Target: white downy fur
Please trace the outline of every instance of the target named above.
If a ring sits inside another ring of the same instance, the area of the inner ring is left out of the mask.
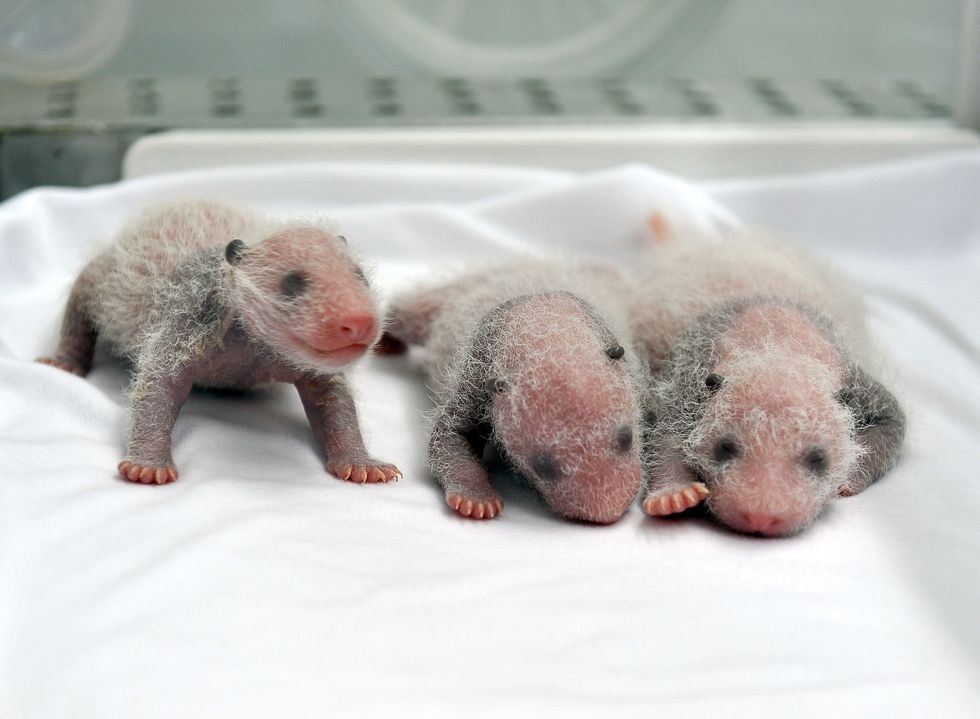
[[[861,297],[856,289],[822,263],[764,236],[744,232],[713,244],[675,238],[654,251],[651,266],[631,307],[633,329],[654,373],[651,396],[656,418],[651,440],[650,492],[671,491],[679,460],[709,486],[708,508],[725,523],[742,530],[746,513],[760,513],[786,518],[784,529],[774,533],[791,533],[806,528],[843,486],[863,488],[873,479],[860,464],[866,450],[858,441],[855,415],[840,400],[840,392],[854,376],[864,376],[859,360],[870,355]],[[719,462],[712,453],[725,437],[735,441],[739,450],[736,458]],[[804,458],[816,446],[825,456],[827,466],[817,473],[809,469]],[[890,405],[886,413],[899,417],[892,432],[900,438],[905,424],[899,408]],[[894,399],[878,384],[864,398]],[[718,389],[705,386],[709,373],[723,378]]]
[[[632,350],[624,300],[629,293],[628,281],[615,269],[600,265],[530,260],[471,273],[438,288],[414,292],[392,302],[396,323],[412,313],[399,314],[399,307],[418,308],[421,303],[432,302],[440,308],[428,318],[428,328],[412,330],[422,336],[427,352],[426,365],[437,399],[436,415],[452,411],[458,395],[480,396],[486,378],[503,379],[507,390],[489,398],[481,419],[491,424],[495,438],[518,468],[562,515],[589,519],[618,517],[635,497],[640,474],[640,395],[644,386],[642,363]],[[565,483],[542,481],[535,473],[534,454],[539,449],[555,456],[563,476],[576,478]],[[628,452],[616,454],[615,432],[625,425],[636,439]],[[625,357],[612,361],[606,352],[617,343],[625,349]],[[489,324],[496,328],[492,345],[481,345]],[[603,462],[609,467],[608,477],[600,468]],[[634,468],[620,471],[624,461]],[[626,486],[634,474],[637,484]]]
[[[337,268],[346,264],[352,273],[357,265],[344,244],[322,223],[282,221],[264,216],[248,208],[216,201],[183,201],[170,203],[142,212],[91,265],[93,318],[101,336],[109,341],[115,353],[133,359],[140,370],[147,361],[159,364],[158,352],[166,352],[168,371],[173,372],[217,340],[230,320],[242,319],[252,334],[282,359],[300,370],[323,371],[323,364],[291,348],[284,329],[313,326],[336,308],[359,304],[376,311],[374,297],[364,298],[365,288],[350,281],[327,302],[311,303],[299,310],[275,291],[284,271],[295,265],[313,274],[344,276]],[[289,232],[309,232],[312,252],[286,257],[266,243],[269,238]],[[234,238],[245,242],[247,259],[235,268],[225,261],[224,248]]]
[[[734,231],[718,242],[707,242],[700,238],[673,237],[656,246],[651,254],[648,272],[644,275],[631,304],[631,325],[645,353],[657,369],[665,362],[675,341],[691,322],[721,303],[755,297],[777,297],[805,304],[830,321],[851,350],[864,357],[868,341],[864,319],[863,300],[858,290],[820,259],[756,231]]]

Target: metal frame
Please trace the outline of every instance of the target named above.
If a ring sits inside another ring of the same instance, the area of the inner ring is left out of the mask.
[[[820,171],[910,157],[925,153],[980,147],[980,138],[973,131],[946,125],[879,123],[858,126],[801,123],[795,126],[766,124],[708,126],[659,123],[639,126],[512,127],[218,131],[176,131],[147,136],[136,142],[124,157],[123,177],[135,177],[182,170],[276,162],[414,162],[493,164],[544,167],[574,171],[589,171],[616,164],[646,163],[692,179],[713,179]]]
[[[954,121],[958,126],[980,132],[980,0],[966,0],[965,4],[961,38],[960,58],[958,70],[958,81],[954,117]]]

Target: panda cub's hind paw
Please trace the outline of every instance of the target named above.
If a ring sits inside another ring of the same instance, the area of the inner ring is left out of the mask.
[[[670,489],[657,493],[649,493],[643,503],[643,511],[650,516],[667,516],[683,512],[700,504],[709,494],[707,487],[701,482],[693,482],[683,487]]]

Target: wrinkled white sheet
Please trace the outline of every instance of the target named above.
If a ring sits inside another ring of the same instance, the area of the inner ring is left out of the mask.
[[[980,153],[960,154],[842,173],[694,186],[637,166],[583,176],[492,167],[329,165],[273,166],[166,176],[86,190],[39,189],[0,206],[0,717],[572,716],[977,717],[980,708]],[[737,536],[697,519],[653,521],[637,507],[611,528],[577,525],[553,518],[528,488],[504,483],[505,514],[489,523],[452,516],[424,467],[426,393],[405,360],[373,358],[352,374],[368,447],[406,472],[395,486],[354,486],[326,475],[293,389],[283,386],[246,399],[195,393],[184,408],[173,436],[181,479],[169,487],[132,486],[114,475],[123,447],[125,369],[102,353],[85,381],[30,361],[53,347],[68,286],[95,246],[145,202],[200,193],[236,198],[270,210],[328,213],[376,264],[375,281],[390,292],[437,265],[503,257],[527,245],[552,252],[580,252],[637,265],[647,213],[667,207],[705,229],[733,218],[774,227],[829,255],[869,287],[874,332],[892,361],[889,380],[906,402],[911,430],[902,462],[887,478],[857,497],[839,501],[805,535],[777,541]]]

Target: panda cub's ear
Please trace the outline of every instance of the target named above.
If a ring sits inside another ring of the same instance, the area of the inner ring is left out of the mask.
[[[246,245],[241,239],[232,239],[225,248],[224,254],[226,261],[231,265],[237,265],[246,250]]]
[[[507,387],[507,383],[505,379],[492,377],[486,380],[485,387],[489,394],[499,394],[505,391]]]

